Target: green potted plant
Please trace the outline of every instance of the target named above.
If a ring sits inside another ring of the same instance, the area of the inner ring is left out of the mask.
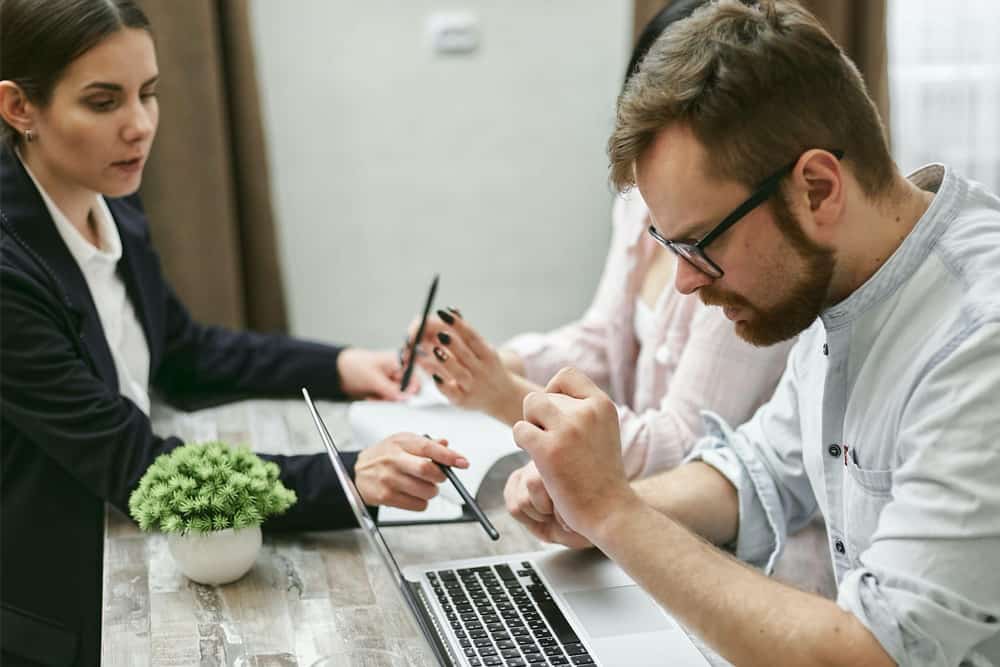
[[[279,479],[280,470],[275,463],[265,462],[245,447],[234,448],[220,442],[181,445],[168,454],[159,456],[147,470],[129,500],[130,513],[143,531],[159,530],[167,535],[170,552],[185,576],[194,581],[206,584],[228,583],[242,577],[254,563],[262,541],[260,525],[268,516],[282,513],[297,501],[295,493],[284,486]]]

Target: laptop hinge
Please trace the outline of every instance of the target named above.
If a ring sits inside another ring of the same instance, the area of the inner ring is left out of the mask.
[[[431,609],[420,583],[404,580],[404,585],[410,592],[413,598],[418,604],[414,605],[418,623],[423,626],[424,632],[439,662],[442,667],[459,667],[459,662],[450,647],[436,616]]]

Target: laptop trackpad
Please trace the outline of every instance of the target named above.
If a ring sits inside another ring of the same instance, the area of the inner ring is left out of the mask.
[[[605,589],[561,593],[561,595],[572,609],[590,636],[596,639],[600,638],[676,629],[676,625],[639,586],[632,585]]]
[[[565,593],[561,594],[590,636],[590,641],[602,664],[608,667],[647,667],[667,665],[706,665],[700,654],[691,646],[683,632],[638,585]]]

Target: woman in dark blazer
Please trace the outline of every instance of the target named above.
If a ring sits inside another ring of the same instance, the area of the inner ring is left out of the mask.
[[[377,392],[395,370],[382,353],[335,347],[281,336],[229,331],[194,323],[163,277],[136,191],[157,124],[155,53],[146,18],[131,0],[0,0],[0,115],[5,136],[0,155],[0,333],[0,420],[2,452],[2,664],[93,665],[99,662],[104,502],[126,511],[129,494],[154,458],[182,444],[178,439],[152,433],[144,397],[152,388],[170,403],[184,408],[247,396],[295,396],[304,385],[318,398],[340,399]],[[421,510],[445,477],[430,459],[462,467],[468,463],[441,443],[401,433],[347,460],[366,502]],[[265,456],[282,467],[282,481],[300,498],[289,512],[265,523],[264,529],[327,529],[349,526],[354,522],[325,456]],[[117,264],[98,288],[68,244],[67,232],[98,249],[121,247]],[[126,311],[140,348],[138,377],[149,377],[147,386],[127,390],[118,384],[136,362],[110,346],[105,331],[123,326]],[[105,289],[125,295],[116,308],[100,307]]]

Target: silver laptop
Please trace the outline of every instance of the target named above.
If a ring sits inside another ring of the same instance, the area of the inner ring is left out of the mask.
[[[594,665],[609,667],[648,667],[658,666],[705,667],[708,663],[679,626],[626,573],[595,549],[580,551],[563,549],[424,564],[401,570],[348,473],[336,447],[306,388],[302,391],[343,490],[359,523],[392,575],[417,624],[443,667],[534,667]]]

